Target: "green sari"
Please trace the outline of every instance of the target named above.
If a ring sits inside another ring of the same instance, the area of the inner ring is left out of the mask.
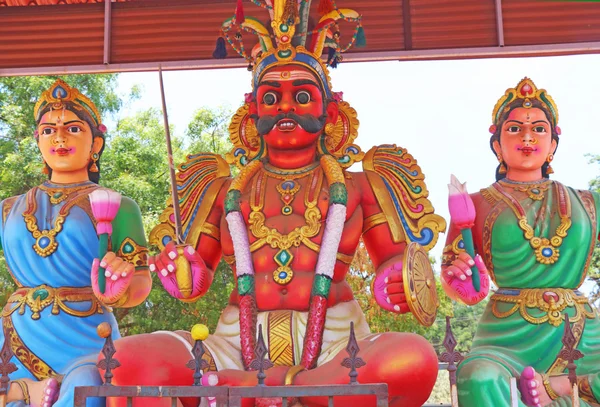
[[[561,190],[565,193],[562,208],[570,202],[571,214],[571,226],[559,247],[559,258],[552,264],[543,264],[536,259],[536,254],[518,223],[515,207],[494,185],[482,191],[482,195],[492,206],[485,219],[480,250],[498,290],[491,298],[479,323],[471,351],[458,370],[458,390],[460,407],[510,406],[509,378],[518,376],[526,366],[531,366],[538,372],[553,375],[565,374],[567,362],[557,357],[563,346],[561,341],[564,331],[564,315],[568,314],[578,342],[577,347],[585,356],[576,363],[578,376],[587,376],[590,386],[583,389],[581,406],[600,406],[596,400],[600,400],[600,321],[583,295],[576,291],[584,281],[599,231],[596,215],[600,206],[600,195],[586,191],[577,191],[553,182],[542,200],[526,198],[519,202],[526,214],[527,222],[534,229],[534,236],[551,238],[557,234],[557,228],[561,223],[561,203],[558,197]],[[570,397],[561,397],[553,402],[551,406],[571,406]]]

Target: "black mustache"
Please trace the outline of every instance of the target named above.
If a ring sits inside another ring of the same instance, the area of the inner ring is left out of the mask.
[[[251,116],[256,122],[256,127],[259,135],[262,136],[270,132],[279,121],[287,118],[295,121],[306,131],[310,133],[316,133],[320,131],[324,128],[327,117],[327,115],[323,115],[319,117],[310,114],[300,115],[291,112],[286,114],[283,113],[273,116],[266,115],[259,118],[256,114]]]

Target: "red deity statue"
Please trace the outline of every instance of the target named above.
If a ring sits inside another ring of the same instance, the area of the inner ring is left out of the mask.
[[[148,262],[151,270],[157,273],[165,289],[174,297],[190,303],[204,295],[210,287],[219,261],[224,258],[236,274],[236,287],[214,333],[204,341],[209,368],[204,377],[207,384],[235,386],[256,384],[256,372],[250,372],[259,325],[269,349],[269,357],[275,366],[268,371],[266,385],[347,384],[348,371],[340,367],[352,322],[366,366],[359,369],[361,383],[388,383],[390,406],[421,406],[429,396],[437,376],[437,358],[432,346],[425,339],[412,333],[372,333],[345,277],[361,237],[377,272],[371,292],[382,309],[399,315],[410,311],[427,326],[434,322],[437,305],[435,283],[425,251],[435,245],[439,233],[445,229],[445,221],[433,212],[421,170],[407,150],[393,145],[374,147],[365,154],[353,143],[359,129],[356,111],[331,87],[327,64],[320,59],[325,47],[329,49],[329,65],[338,63],[342,49],[339,43],[338,19],[357,24],[352,42],[364,41],[360,14],[348,9],[326,10],[309,37],[306,32],[311,1],[279,0],[262,4],[271,13],[271,30],[237,10],[236,17],[223,23],[223,36],[235,45],[229,33],[238,26],[236,50],[252,62],[253,89],[233,118],[229,129],[234,148],[225,158],[210,153],[194,155],[180,167],[177,177],[184,245],[175,246],[175,213],[171,204],[160,217],[161,222],[151,233],[150,239],[162,252]],[[115,342],[122,367],[116,370],[113,383],[144,385],[191,385],[192,376],[185,366],[190,357],[191,339],[187,333],[164,332],[124,338]],[[241,30],[258,34],[260,42],[247,56],[241,43]],[[297,401],[302,405],[314,406],[327,405],[327,399],[308,398]],[[374,399],[359,396],[352,405],[374,406]],[[364,172],[349,172],[348,167],[362,160]],[[161,405],[162,401],[143,401],[144,405]],[[229,165],[235,165],[240,171],[232,176]],[[260,405],[260,400],[246,400],[247,405]]]

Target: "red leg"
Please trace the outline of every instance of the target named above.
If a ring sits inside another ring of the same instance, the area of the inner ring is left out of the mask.
[[[386,333],[381,335],[374,341],[367,340],[358,342],[361,350],[359,355],[367,364],[363,367],[358,369],[358,382],[363,383],[388,383],[390,407],[413,407],[422,406],[428,398],[434,386],[438,372],[438,363],[437,356],[432,346],[423,338],[417,335],[406,333]],[[303,385],[326,384],[345,384],[349,382],[348,369],[341,366],[341,362],[347,357],[346,351],[341,351],[334,359],[323,365],[310,371],[301,373],[294,379],[294,384]],[[368,407],[375,406],[375,399],[372,395],[363,397],[341,398],[334,398],[336,406],[358,405]],[[302,398],[302,404],[312,407],[327,406],[327,398]]]
[[[186,364],[192,357],[188,349],[182,341],[171,335],[164,333],[155,333],[130,336],[115,341],[116,353],[114,357],[120,362],[121,366],[113,371],[114,376],[112,381],[113,385],[134,386],[188,386],[193,384],[193,371],[186,368]],[[133,407],[167,407],[171,405],[170,399],[149,398],[133,398]],[[112,398],[107,402],[107,407],[126,407],[126,398]],[[180,399],[185,407],[198,406],[198,399]]]

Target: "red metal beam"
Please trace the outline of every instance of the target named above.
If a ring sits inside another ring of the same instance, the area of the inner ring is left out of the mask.
[[[469,48],[440,49],[424,50],[353,53],[346,54],[343,62],[395,61],[442,60],[463,59],[551,56],[585,54],[600,54],[600,42],[587,42],[583,43],[516,46]],[[23,68],[12,68],[0,69],[0,76],[20,76],[103,73],[128,72],[157,71],[160,67],[164,70],[184,70],[233,68],[246,67],[247,63],[241,59],[227,59],[223,60],[194,60],[159,62],[87,65],[81,65]]]

